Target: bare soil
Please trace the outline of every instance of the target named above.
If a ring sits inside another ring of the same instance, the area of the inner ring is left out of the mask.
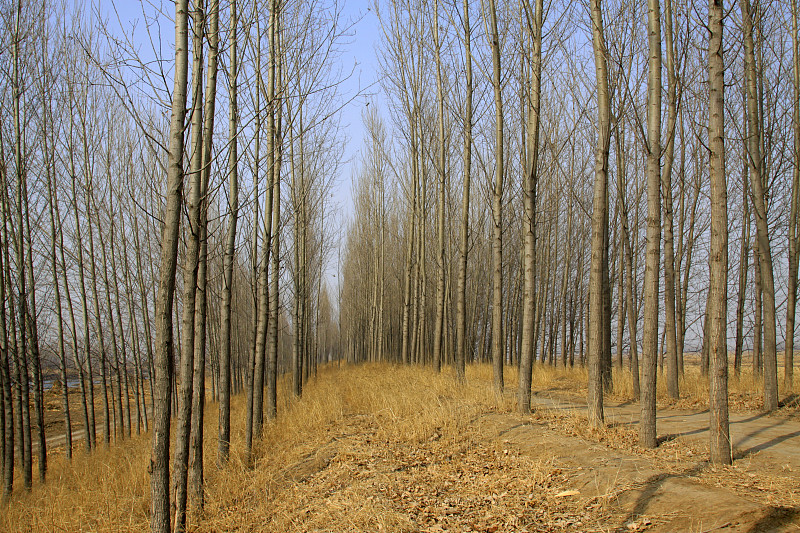
[[[601,502],[611,510],[614,518],[602,529],[625,531],[737,531],[748,532],[800,530],[800,422],[783,417],[754,412],[732,414],[730,427],[735,460],[732,467],[713,466],[707,463],[708,411],[662,410],[658,412],[659,449],[643,450],[636,444],[639,406],[630,402],[606,404],[607,430],[593,433],[585,424],[585,401],[580,398],[563,394],[540,394],[534,397],[536,412],[530,417],[501,414],[486,416],[481,422],[484,430],[538,460],[550,462],[568,473],[564,489],[573,491],[572,497],[578,506]]]

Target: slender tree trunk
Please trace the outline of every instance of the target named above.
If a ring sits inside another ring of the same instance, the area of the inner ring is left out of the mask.
[[[21,463],[23,471],[23,483],[26,490],[30,490],[32,485],[32,459],[30,405],[30,373],[28,355],[31,339],[28,333],[30,327],[28,322],[36,318],[29,313],[28,300],[26,253],[25,243],[26,239],[24,209],[23,205],[27,200],[26,171],[23,167],[21,117],[20,105],[21,95],[21,84],[19,76],[19,45],[22,38],[20,28],[22,12],[22,0],[16,4],[15,24],[13,33],[12,58],[13,63],[12,84],[14,143],[14,160],[16,176],[16,236],[15,249],[17,273],[18,293],[17,301],[19,318],[19,348],[17,354],[19,361],[17,373],[21,388],[22,403],[21,407],[22,421],[21,428],[22,434],[20,439]],[[29,291],[33,293],[33,286]]]
[[[85,114],[81,114],[81,124],[84,150],[85,184],[84,196],[87,221],[87,231],[89,247],[89,271],[91,279],[92,299],[95,311],[95,328],[100,350],[100,383],[102,399],[103,419],[103,438],[106,446],[110,445],[110,413],[108,397],[106,366],[106,350],[104,330],[101,318],[102,311],[100,304],[98,289],[99,281],[95,257],[94,240],[94,231],[92,227],[92,207],[94,203],[94,178],[91,174],[91,166],[89,162],[90,152],[88,135]],[[108,312],[112,318],[111,323],[113,333],[113,312],[109,305]],[[99,218],[100,214],[96,211],[95,216]],[[100,226],[99,220],[97,226],[99,232]]]
[[[198,231],[199,243],[197,281],[194,318],[195,322],[194,358],[191,419],[189,470],[188,477],[190,500],[194,507],[200,510],[204,509],[204,451],[203,447],[204,435],[204,412],[206,396],[206,373],[207,319],[208,226],[209,184],[211,169],[218,63],[219,23],[219,0],[210,0],[207,35],[209,50],[204,114],[202,154],[200,173],[200,217]]]
[[[281,91],[275,91],[269,103],[270,109],[268,120],[268,136],[271,144],[267,147],[271,162],[270,166],[271,208],[269,212],[265,210],[265,217],[272,217],[270,238],[272,270],[270,282],[269,325],[267,336],[268,349],[267,358],[267,417],[273,420],[277,415],[277,378],[279,330],[278,326],[280,297],[279,288],[280,266],[280,209],[281,201],[280,194],[281,166],[282,162],[281,153],[281,113],[283,105],[282,58],[280,35],[281,22],[280,3],[276,0],[271,0],[270,20],[271,28],[270,76],[281,84]]]
[[[274,21],[271,14],[268,31],[270,42],[269,52],[271,57],[268,72],[267,100],[268,112],[267,150],[269,155],[268,176],[264,208],[264,240],[261,267],[257,284],[256,311],[255,315],[254,347],[250,370],[250,397],[248,401],[246,444],[247,461],[249,464],[253,438],[260,436],[263,419],[264,371],[266,362],[267,340],[268,329],[271,318],[269,314],[269,260],[271,248],[274,169],[272,155],[274,144],[274,125],[272,111],[275,93],[274,84]],[[255,138],[255,184],[257,193],[260,165],[260,149],[261,117],[260,98],[263,87],[261,68],[261,54],[260,39],[258,39],[256,53],[256,92],[257,114]],[[257,231],[254,227],[253,240],[254,257],[257,252]],[[260,35],[260,26],[257,22],[257,30]]]
[[[734,371],[738,374],[741,368],[743,348],[743,328],[746,294],[750,244],[750,214],[749,207],[750,203],[749,199],[748,172],[749,166],[746,160],[742,175],[742,188],[743,222],[740,246],[740,264],[738,280],[737,309],[736,307],[736,328],[734,360]]]
[[[106,302],[109,315],[112,337],[112,343],[116,368],[118,404],[119,408],[118,421],[121,437],[125,437],[125,429],[121,391],[122,387],[121,371],[126,365],[126,359],[124,355],[120,358],[118,339],[124,344],[126,338],[123,331],[122,320],[119,304],[119,288],[116,275],[117,270],[113,251],[115,236],[115,214],[113,208],[113,197],[109,197],[109,209],[111,226],[110,241],[112,260],[112,271],[115,282],[115,294],[117,305],[117,315],[119,323],[119,333],[117,333],[111,301],[111,286],[109,281],[107,259],[106,242],[101,236],[101,264],[103,272],[103,279],[106,290]],[[128,417],[128,435],[130,435],[130,417]],[[99,217],[99,211],[95,201],[94,208]],[[114,399],[112,386],[112,407]],[[100,327],[98,317],[98,328]]]
[[[532,34],[531,39],[529,98],[527,105],[526,150],[527,158],[523,184],[523,224],[524,246],[523,258],[524,280],[521,345],[518,392],[518,409],[521,414],[530,413],[532,370],[533,362],[535,318],[535,295],[536,209],[538,177],[539,139],[541,95],[543,0],[535,0],[534,10],[532,13],[528,0],[523,4]],[[567,275],[565,267],[564,280]]]
[[[664,221],[664,298],[665,316],[664,329],[666,356],[666,382],[668,395],[672,398],[679,399],[679,382],[677,340],[674,237],[674,210],[672,184],[672,171],[674,163],[674,151],[678,109],[678,95],[675,59],[676,55],[673,36],[674,19],[672,0],[665,0],[665,14],[666,19],[664,25],[665,32],[666,64],[668,87],[667,93],[668,101],[667,138],[664,156],[664,167],[661,173]]]
[[[729,433],[727,380],[728,376],[726,336],[728,243],[727,220],[727,199],[724,152],[724,74],[723,51],[723,9],[722,0],[709,0],[709,44],[708,59],[710,96],[709,101],[709,133],[711,198],[711,240],[710,253],[709,312],[707,316],[710,321],[709,345],[710,349],[710,404],[709,408],[710,422],[710,458],[712,463],[731,464],[731,446]]]
[[[204,0],[195,0],[193,7],[193,47],[191,127],[189,185],[186,207],[188,222],[183,271],[183,298],[180,371],[176,431],[176,445],[173,468],[175,492],[175,513],[174,526],[176,532],[186,531],[187,492],[194,368],[195,342],[195,318],[197,294],[203,194],[202,186],[203,128],[203,87],[202,83],[204,62],[203,57],[205,18]]]
[[[797,299],[798,261],[798,215],[800,200],[800,37],[798,37],[798,11],[797,0],[792,0],[792,26],[794,103],[793,108],[794,162],[788,236],[788,248],[789,270],[787,302],[787,316],[786,321],[784,379],[786,392],[791,394],[793,389],[794,344],[795,334],[795,318]]]
[[[438,140],[439,147],[436,168],[438,177],[437,206],[437,286],[433,354],[433,364],[435,372],[441,372],[444,330],[445,287],[445,149],[444,98],[442,77],[441,56],[441,44],[439,38],[439,0],[435,0],[434,5],[433,27],[436,70]]]
[[[135,318],[135,305],[132,296],[135,294],[130,280],[129,268],[123,268],[123,282],[127,296],[127,308],[133,332],[133,337],[131,341],[134,366],[134,392],[136,407],[137,435],[141,432],[143,426],[146,432],[148,427],[146,405],[144,401],[144,383],[141,365],[141,359],[140,338],[138,322]],[[127,236],[124,217],[120,217],[122,228],[122,257],[129,258]],[[121,308],[119,300],[119,287],[117,286],[115,290],[117,313],[121,318]],[[113,259],[113,239],[111,243]],[[139,387],[141,384],[141,396]]]
[[[158,293],[156,303],[156,332],[153,438],[153,449],[150,468],[151,474],[151,532],[168,533],[170,529],[169,456],[171,387],[173,369],[173,331],[172,320],[183,187],[184,126],[187,91],[188,63],[188,0],[177,0],[175,6],[175,64],[169,139],[166,203],[163,226]]]
[[[489,37],[492,51],[493,74],[492,83],[494,92],[495,110],[495,155],[496,159],[495,180],[493,185],[492,208],[493,237],[492,244],[492,285],[493,289],[492,306],[492,356],[494,372],[494,385],[497,392],[502,393],[504,386],[503,370],[505,349],[505,338],[503,333],[502,254],[502,207],[504,168],[504,156],[503,111],[500,54],[500,44],[497,23],[497,14],[495,0],[489,0],[490,33]]]
[[[643,360],[644,364],[639,441],[641,446],[648,448],[657,447],[656,410],[656,392],[658,352],[659,274],[661,227],[661,169],[660,165],[661,145],[660,139],[661,131],[661,28],[659,0],[648,0],[649,75],[648,80],[648,101],[647,200],[648,206],[647,229],[647,242],[644,287]]]
[[[610,127],[610,97],[606,53],[601,6],[601,0],[591,0],[591,17],[598,100],[598,133],[595,157],[595,174],[592,210],[591,260],[589,294],[588,343],[588,412],[590,424],[597,426],[604,424],[602,366],[604,358],[604,328],[611,325],[605,316],[605,291],[609,289],[604,285],[603,265],[605,237],[607,232],[608,180],[608,163]]]
[[[2,228],[0,228],[0,236],[3,240],[0,245],[0,363],[2,370],[4,429],[5,436],[3,453],[3,503],[9,502],[13,491],[15,438],[14,429],[14,391],[12,387],[12,375],[9,360],[12,356],[12,349],[6,322],[6,284],[8,280],[10,270],[7,261],[7,253],[9,237],[5,221],[7,217],[7,204],[5,199],[7,188],[7,182],[4,169],[3,168],[0,183],[3,189],[2,198]],[[13,306],[8,309],[9,315],[13,316]]]
[[[760,255],[758,250],[759,244],[755,238],[752,248],[754,268],[755,287],[754,288],[754,306],[753,343],[752,358],[753,374],[756,376],[762,376],[763,372],[763,291]]]
[[[748,154],[753,207],[755,214],[761,284],[763,292],[764,334],[764,407],[768,412],[778,408],[777,354],[776,349],[776,311],[772,256],[768,227],[764,169],[762,150],[761,122],[759,116],[758,72],[756,66],[755,54],[753,13],[758,10],[758,1],[753,7],[749,0],[740,0],[743,23],[747,92]]]
[[[415,230],[417,203],[417,170],[416,143],[414,135],[414,122],[412,118],[411,153],[411,178],[412,184],[411,207],[406,227],[406,253],[404,277],[404,292],[402,326],[402,345],[401,349],[402,363],[406,365],[412,363],[413,341],[415,328],[414,324],[416,292],[415,286],[416,282],[414,275]]]
[[[618,253],[617,276],[617,358],[616,365],[619,370],[623,369],[624,328],[626,316],[625,293],[625,269],[626,262],[625,245],[622,233],[622,229],[617,230],[617,251]],[[621,212],[622,208],[621,203],[621,192],[618,187],[617,201],[617,211],[620,212],[620,218],[626,221],[626,215]],[[620,165],[618,164],[617,170],[618,182],[620,177]],[[618,153],[617,160],[621,160],[621,154]]]
[[[223,288],[220,331],[220,363],[218,457],[217,461],[220,468],[226,466],[229,458],[230,446],[231,342],[231,308],[233,296],[233,275],[236,234],[239,210],[238,155],[238,64],[237,41],[238,23],[237,0],[232,0],[230,7],[230,28],[229,105],[229,146],[228,161],[229,193],[228,197],[229,221],[226,235],[223,259]],[[215,9],[218,11],[218,0],[216,0]]]

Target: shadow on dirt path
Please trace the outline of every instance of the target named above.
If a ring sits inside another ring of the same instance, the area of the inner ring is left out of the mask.
[[[730,415],[730,432],[735,459],[751,458],[756,455],[768,467],[778,467],[784,472],[788,471],[796,473],[800,484],[800,422],[772,416],[765,413],[751,413],[734,413]],[[657,416],[657,428],[660,444],[680,438],[704,442],[708,441],[709,415],[707,410],[698,411],[678,410],[659,410]],[[606,402],[604,410],[607,424],[611,426],[617,425],[633,427],[638,427],[640,412],[638,404]],[[585,402],[578,398],[548,394],[538,394],[532,400],[540,407],[560,411],[585,413]]]
[[[610,531],[712,531],[739,532],[800,531],[800,423],[760,413],[744,413],[731,415],[731,436],[736,461],[732,467],[718,467],[707,463],[708,411],[662,410],[658,414],[659,451],[642,451],[634,445],[621,448],[584,438],[562,428],[563,415],[580,415],[574,422],[579,424],[585,412],[585,400],[548,393],[536,395],[533,401],[539,412],[556,413],[556,418],[497,414],[487,415],[482,423],[490,433],[543,461],[549,461],[569,473],[569,486],[582,505],[589,506],[601,502],[614,510],[618,522],[608,525]],[[625,429],[629,437],[634,435],[639,418],[639,407],[635,404],[606,403],[605,408],[607,426]]]

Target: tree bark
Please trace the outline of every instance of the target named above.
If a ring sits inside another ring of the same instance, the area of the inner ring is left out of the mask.
[[[728,232],[727,227],[727,198],[725,168],[724,129],[724,73],[723,50],[723,0],[709,0],[709,43],[708,58],[709,80],[709,123],[711,226],[709,301],[707,318],[710,322],[709,334],[710,372],[709,406],[710,426],[710,458],[712,463],[731,464],[731,446],[729,433],[727,380],[728,376],[726,337],[727,303]]]
[[[788,242],[789,276],[788,283],[785,352],[784,376],[786,393],[792,394],[793,388],[794,346],[795,332],[795,318],[797,299],[798,261],[798,215],[800,200],[800,37],[798,37],[798,11],[797,0],[792,0],[791,8],[792,14],[793,75],[794,103],[793,107],[794,165],[792,179],[792,188],[789,221]]]
[[[531,34],[530,78],[529,82],[529,99],[527,106],[526,148],[527,158],[523,181],[523,223],[524,249],[523,253],[524,285],[522,317],[521,351],[519,361],[518,410],[522,415],[530,412],[535,320],[535,290],[536,212],[538,177],[539,139],[541,95],[543,0],[535,0],[534,11],[532,12],[528,1],[523,2]],[[564,280],[567,276],[565,266]]]
[[[445,290],[445,152],[444,97],[443,88],[441,58],[441,44],[439,38],[439,0],[434,0],[433,33],[435,53],[437,96],[438,151],[436,169],[438,178],[437,205],[437,286],[433,352],[433,364],[435,372],[440,372],[442,363],[444,328]]]
[[[230,7],[229,114],[229,142],[228,165],[229,187],[228,203],[229,219],[223,258],[223,287],[220,332],[221,341],[220,345],[219,406],[218,462],[220,468],[226,466],[229,458],[230,448],[231,339],[231,322],[233,290],[233,274],[236,234],[239,210],[238,155],[238,64],[237,41],[238,23],[237,0],[232,0]],[[218,0],[214,3],[218,18]],[[212,11],[212,21],[215,16]]]
[[[743,212],[742,217],[743,221],[740,248],[740,264],[739,268],[736,319],[735,347],[734,358],[734,371],[738,374],[741,368],[743,349],[743,328],[747,283],[750,244],[750,214],[749,207],[750,203],[749,198],[748,173],[749,165],[745,159],[742,177],[742,208]]]
[[[609,289],[604,283],[603,267],[605,236],[607,231],[608,189],[608,162],[610,135],[610,98],[608,78],[607,56],[604,35],[601,5],[601,0],[591,0],[591,19],[598,100],[598,133],[595,157],[595,174],[592,210],[591,265],[590,269],[588,335],[588,414],[590,425],[599,426],[604,424],[602,366],[605,356],[603,352],[605,343],[604,329],[611,324],[605,315],[605,293]]]
[[[170,526],[169,455],[171,386],[173,367],[173,329],[172,320],[183,187],[184,126],[187,91],[188,63],[188,0],[177,0],[175,6],[175,63],[169,136],[166,203],[163,226],[158,291],[156,302],[155,333],[156,337],[154,389],[153,449],[150,468],[151,476],[151,532],[156,533],[169,533]]]
[[[758,11],[758,2],[753,6],[749,0],[740,0],[743,22],[747,95],[746,99],[748,131],[747,153],[750,166],[751,197],[755,214],[761,284],[763,292],[764,336],[764,407],[767,412],[778,408],[777,351],[776,353],[776,311],[773,266],[766,207],[765,190],[764,162],[762,158],[762,148],[761,123],[759,115],[758,72],[756,66],[755,54],[753,13]]]
[[[180,374],[179,380],[178,405],[173,471],[175,491],[175,514],[174,525],[176,533],[186,530],[187,489],[192,407],[195,342],[195,323],[201,230],[203,192],[202,188],[203,140],[203,100],[202,83],[204,62],[203,56],[205,21],[205,9],[204,0],[194,0],[192,32],[193,36],[192,99],[189,184],[186,206],[188,222],[183,271],[183,283]]]
[[[648,0],[648,30],[649,54],[648,100],[647,200],[648,207],[646,260],[644,273],[643,372],[644,385],[641,397],[641,413],[639,439],[640,445],[647,448],[657,447],[656,410],[656,393],[658,352],[659,276],[661,228],[661,169],[660,165],[661,147],[661,44],[660,9],[659,0]]]
[[[505,350],[505,338],[503,333],[502,254],[502,205],[504,170],[504,161],[503,108],[501,78],[500,47],[495,0],[489,0],[490,40],[492,55],[493,72],[492,83],[494,92],[495,112],[495,155],[496,159],[495,176],[492,197],[492,219],[493,229],[492,252],[492,293],[492,355],[495,391],[502,393],[504,386],[503,370]]]
[[[667,94],[668,101],[667,138],[664,156],[664,168],[661,174],[663,195],[664,231],[664,298],[665,316],[666,382],[668,395],[672,398],[679,399],[679,381],[677,339],[674,237],[674,211],[672,185],[672,174],[679,99],[675,60],[676,54],[673,35],[674,19],[672,0],[665,0],[665,31],[666,65],[668,85]]]

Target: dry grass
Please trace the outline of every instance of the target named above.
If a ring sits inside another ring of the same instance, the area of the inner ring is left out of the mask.
[[[507,448],[493,437],[482,436],[477,422],[485,413],[512,410],[512,396],[499,397],[492,391],[490,367],[468,368],[468,386],[457,387],[449,374],[436,375],[428,369],[367,365],[355,367],[322,369],[300,400],[284,400],[278,421],[268,423],[254,451],[252,469],[245,464],[243,454],[243,398],[237,398],[233,405],[232,459],[226,471],[216,469],[216,405],[208,405],[206,423],[206,508],[189,516],[192,531],[469,531],[583,529],[602,520],[602,508],[570,509],[568,498],[556,496],[563,486],[560,471]],[[143,435],[87,456],[79,452],[70,463],[61,456],[53,459],[47,484],[35,484],[31,493],[17,492],[0,517],[0,531],[142,531],[148,528],[150,439]]]
[[[301,400],[292,399],[286,382],[281,382],[279,420],[265,424],[263,437],[256,445],[251,465],[244,464],[244,398],[236,397],[232,406],[232,454],[229,466],[221,471],[216,468],[217,405],[209,404],[206,411],[206,505],[203,513],[191,512],[189,522],[191,531],[357,532],[362,531],[509,531],[596,530],[607,524],[613,511],[600,503],[559,496],[568,484],[567,476],[547,460],[536,460],[509,447],[493,434],[482,434],[481,419],[489,414],[514,411],[517,376],[514,368],[506,369],[507,392],[500,397],[493,391],[490,365],[468,367],[467,386],[457,386],[449,372],[437,375],[427,368],[381,365],[327,367],[308,385]],[[0,514],[0,531],[142,531],[148,529],[150,436],[142,435],[87,456],[79,451],[70,463],[59,453],[52,456],[48,482],[27,493],[18,490]],[[580,414],[538,411],[533,418],[568,436],[575,436],[638,453],[635,428],[613,427],[592,431]],[[535,366],[533,390],[583,396],[587,377],[583,370]],[[693,444],[667,442],[655,452],[644,452],[670,471],[679,472],[704,452]],[[682,384],[681,407],[703,403],[704,380],[690,368]],[[733,406],[755,402],[760,390],[755,381],[745,376],[731,379],[732,396],[746,398]],[[630,374],[616,375],[612,399],[628,399]],[[717,474],[702,474],[706,482],[714,484],[735,480],[737,472],[725,470]],[[663,389],[658,398],[668,405]]]
[[[679,381],[680,399],[672,399],[667,395],[665,376],[659,371],[657,385],[657,400],[659,408],[690,409],[706,409],[708,405],[708,377],[701,374],[699,366],[688,360],[684,374]],[[577,395],[581,397],[586,397],[587,372],[584,367],[565,368],[561,366],[534,365],[532,390],[543,392],[557,392]],[[737,375],[732,370],[729,374],[729,407],[732,412],[757,411],[763,409],[763,375],[754,375],[751,368],[745,368]],[[634,400],[632,373],[626,368],[619,372],[615,366],[613,374],[613,387],[605,396],[612,401],[624,402]],[[797,416],[800,412],[794,391],[785,390],[783,382],[782,368],[779,377],[780,397],[787,399],[777,414],[792,417]],[[516,384],[516,379],[510,383]]]

